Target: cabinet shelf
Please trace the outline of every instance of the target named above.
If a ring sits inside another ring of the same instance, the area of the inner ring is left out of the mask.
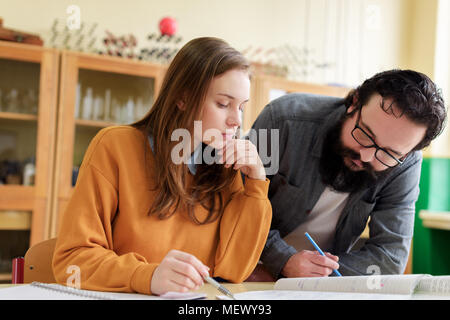
[[[12,275],[11,273],[0,273],[0,281],[4,282],[5,281],[11,281]]]
[[[0,185],[0,210],[34,210],[35,190],[35,186],[10,185]]]
[[[101,128],[105,128],[110,126],[119,125],[116,123],[103,121],[89,120],[79,119],[75,119],[75,125],[87,127]]]
[[[23,211],[0,211],[0,230],[31,230],[31,212]]]
[[[12,120],[31,121],[37,121],[38,119],[38,115],[20,113],[4,112],[0,112],[0,119]]]

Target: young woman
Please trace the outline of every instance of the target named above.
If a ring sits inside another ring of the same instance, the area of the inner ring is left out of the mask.
[[[241,124],[242,109],[249,98],[249,65],[243,56],[222,40],[214,38],[198,38],[187,43],[178,53],[169,67],[156,102],[143,119],[129,126],[110,127],[100,131],[92,141],[85,155],[74,192],[62,217],[53,262],[54,275],[59,283],[65,284],[73,277],[72,270],[78,270],[81,288],[106,291],[137,292],[156,295],[171,291],[183,292],[196,289],[203,284],[203,277],[209,275],[233,282],[242,282],[248,277],[256,265],[265,243],[271,223],[271,206],[267,196],[269,182],[255,147],[249,140],[234,139],[234,135]]]

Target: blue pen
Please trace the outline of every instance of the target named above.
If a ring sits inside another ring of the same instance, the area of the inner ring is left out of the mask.
[[[312,244],[319,253],[323,256],[325,256],[325,254],[323,252],[319,247],[308,233],[309,232],[305,232],[305,235],[307,238]],[[334,273],[338,276],[342,276],[338,270],[334,269],[333,268]]]

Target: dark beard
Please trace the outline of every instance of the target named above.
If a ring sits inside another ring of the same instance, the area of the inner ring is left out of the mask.
[[[319,168],[322,180],[324,184],[339,192],[353,193],[362,190],[371,186],[382,176],[388,173],[389,169],[379,172],[375,171],[369,163],[362,162],[364,169],[357,171],[350,170],[344,162],[344,158],[348,158],[356,160],[361,160],[359,154],[352,150],[343,146],[340,138],[342,126],[347,117],[345,114],[342,119],[327,132],[323,145]]]

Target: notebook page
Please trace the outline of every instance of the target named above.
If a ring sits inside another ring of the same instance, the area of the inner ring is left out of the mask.
[[[0,300],[95,300],[94,298],[77,296],[73,295],[45,289],[28,284],[26,285],[18,285],[10,287],[0,289]]]
[[[450,294],[450,276],[432,276],[428,277],[427,277],[420,280],[419,283],[416,288],[416,292],[421,293],[447,294]]]
[[[436,293],[432,294],[419,292],[420,293],[416,293],[411,296],[411,300],[450,300],[450,295],[448,294],[444,294]]]
[[[364,293],[407,294],[411,295],[420,279],[425,275],[377,275],[375,276],[356,276],[334,277],[298,278],[287,278],[278,280],[275,284],[274,289],[279,290],[319,291]]]
[[[302,291],[287,290],[267,290],[263,291],[251,291],[234,294],[235,298],[238,300],[408,300],[412,297],[410,295],[392,294],[379,294],[361,293],[339,292]],[[216,296],[220,300],[231,300],[229,297],[223,296]]]
[[[159,296],[131,293],[124,293],[108,292],[88,290],[80,290],[56,284],[32,283],[34,284],[18,285],[0,289],[0,300],[165,300],[169,299],[180,300],[202,299],[206,297],[207,294],[190,292],[186,293],[169,292],[163,295]]]

